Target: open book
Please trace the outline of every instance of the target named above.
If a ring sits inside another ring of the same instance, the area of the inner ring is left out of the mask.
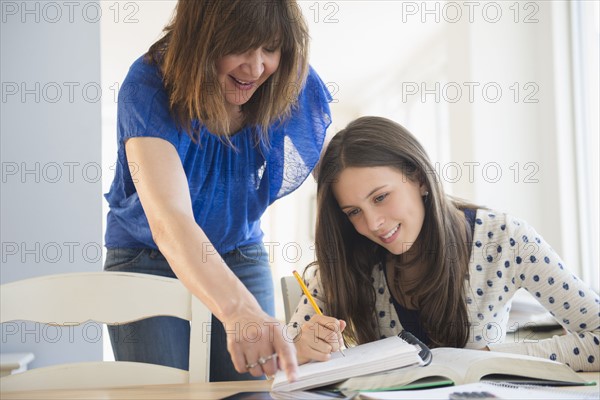
[[[430,351],[411,335],[404,332],[399,335],[349,348],[344,350],[345,357],[340,352],[332,353],[331,359],[325,362],[312,362],[299,366],[296,382],[288,382],[284,371],[278,371],[273,382],[272,391],[289,391],[310,389],[327,385],[361,375],[377,373],[408,366],[424,365],[430,358]]]
[[[433,360],[430,365],[422,367],[410,367],[387,371],[383,373],[366,375],[351,378],[342,382],[337,386],[344,391],[379,390],[388,390],[418,388],[446,385],[459,385],[477,382],[484,380],[517,383],[557,385],[585,385],[586,381],[567,366],[561,363],[536,357],[498,352],[451,348],[438,348],[431,350]]]

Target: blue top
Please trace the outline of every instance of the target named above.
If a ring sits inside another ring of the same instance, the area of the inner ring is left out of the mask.
[[[260,226],[260,219],[268,205],[298,188],[318,162],[327,128],[331,122],[329,104],[331,96],[315,71],[310,68],[306,83],[290,116],[284,123],[271,125],[268,133],[270,145],[257,141],[256,130],[248,127],[242,129],[230,138],[235,148],[225,143],[222,138],[212,134],[196,120],[192,125],[199,129],[199,139],[195,144],[186,133],[178,129],[169,112],[168,99],[158,66],[144,62],[142,56],[132,65],[119,93],[117,126],[118,156],[114,180],[109,191],[105,196],[110,208],[108,215],[105,239],[106,247],[157,248],[131,177],[135,178],[135,167],[128,168],[124,142],[129,137],[159,137],[171,143],[178,152],[188,181],[195,220],[206,234],[217,251],[222,254],[241,246],[261,242],[263,235]]]

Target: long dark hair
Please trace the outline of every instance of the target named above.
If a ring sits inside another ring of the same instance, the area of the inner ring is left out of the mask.
[[[150,47],[145,60],[158,64],[161,69],[165,86],[169,95],[171,111],[179,125],[193,138],[192,121],[197,119],[204,123],[210,122],[213,133],[225,136],[229,133],[229,124],[225,106],[224,95],[217,79],[216,61],[225,55],[236,54],[265,45],[278,47],[281,51],[280,65],[273,75],[260,86],[248,102],[241,107],[245,123],[257,127],[266,140],[268,127],[275,122],[283,120],[288,116],[308,73],[309,34],[298,4],[292,0],[276,0],[267,2],[260,0],[180,0],[177,4],[173,19],[164,29],[164,36]]]
[[[316,231],[316,254],[328,314],[347,321],[349,326],[345,331],[345,339],[351,343],[364,343],[379,339],[375,308],[375,293],[370,279],[373,269],[386,255],[386,250],[358,233],[338,205],[331,187],[344,169],[350,167],[392,167],[403,173],[409,180],[425,185],[429,193],[425,202],[425,216],[421,231],[413,247],[421,249],[408,260],[405,254],[396,257],[400,264],[417,263],[426,267],[424,276],[410,292],[406,292],[419,306],[422,325],[434,346],[464,347],[468,338],[469,326],[464,288],[470,254],[471,232],[461,210],[475,206],[446,195],[427,153],[415,137],[402,126],[388,119],[377,117],[363,117],[354,121],[333,137],[324,155],[318,173],[318,209]]]

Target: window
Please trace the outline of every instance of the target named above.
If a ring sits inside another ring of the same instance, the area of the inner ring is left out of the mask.
[[[580,246],[582,269],[582,278],[598,290],[600,278],[598,268],[600,262],[598,247],[600,240],[598,225],[599,217],[599,166],[598,162],[599,136],[599,58],[600,39],[599,18],[599,2],[571,2],[571,26],[573,57],[573,80],[575,132],[575,143],[578,197],[579,208]]]

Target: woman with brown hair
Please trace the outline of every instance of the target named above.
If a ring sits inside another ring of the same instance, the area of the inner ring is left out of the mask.
[[[521,353],[562,361],[577,371],[598,371],[600,364],[598,355],[599,333],[598,295],[567,269],[560,258],[534,229],[524,221],[503,213],[490,210],[446,195],[439,178],[424,149],[412,134],[395,122],[379,117],[363,117],[354,121],[333,137],[323,156],[318,176],[318,208],[316,232],[316,267],[310,270],[308,287],[326,316],[317,315],[303,297],[291,321],[292,326],[300,330],[295,343],[299,362],[328,359],[331,352],[339,349],[343,338],[347,344],[364,343],[395,335],[405,328],[431,347],[446,346]],[[569,331],[566,335],[532,343],[504,343],[512,296],[520,287],[528,291]]]
[[[106,232],[107,259],[105,270],[140,272],[177,278],[212,311],[210,380],[214,381],[247,379],[274,374],[279,366],[292,377],[296,370],[295,350],[274,316],[274,293],[268,255],[262,242],[260,219],[268,205],[298,188],[318,162],[330,121],[329,94],[319,77],[308,65],[308,31],[295,1],[232,0],[228,1],[179,1],[172,21],[165,29],[163,37],[132,65],[119,93],[118,110],[118,158],[115,178],[106,198],[110,206]],[[188,369],[189,323],[175,318],[159,317],[136,322],[110,332],[116,359],[154,363]]]

